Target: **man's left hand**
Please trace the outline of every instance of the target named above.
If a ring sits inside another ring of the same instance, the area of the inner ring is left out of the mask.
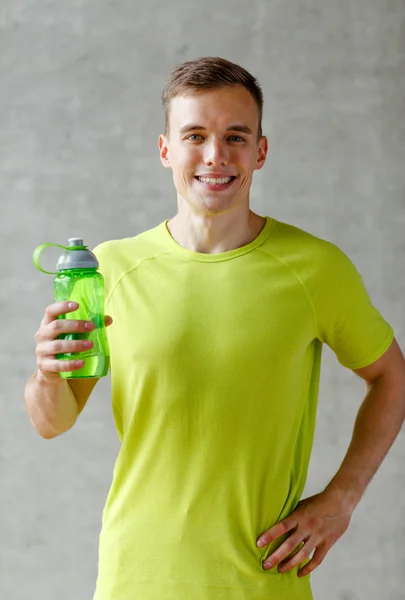
[[[280,573],[293,569],[306,560],[314,553],[311,559],[298,572],[298,577],[307,575],[320,565],[330,549],[345,532],[349,526],[352,512],[341,503],[322,492],[299,502],[296,509],[286,518],[278,523],[262,534],[257,542],[259,548],[267,545],[286,533],[291,532],[289,536],[276,551],[267,557],[263,564],[264,569],[269,569],[279,565],[278,569]],[[301,547],[292,558],[284,560],[299,547]]]

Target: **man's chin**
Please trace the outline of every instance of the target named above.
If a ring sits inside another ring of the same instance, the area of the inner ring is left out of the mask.
[[[192,198],[190,203],[200,210],[214,214],[217,214],[228,211],[235,203],[235,196],[227,197],[224,195],[213,193],[201,195],[197,197]]]

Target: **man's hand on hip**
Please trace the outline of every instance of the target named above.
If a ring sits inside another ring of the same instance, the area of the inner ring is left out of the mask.
[[[351,515],[343,505],[332,498],[324,492],[322,492],[299,502],[296,509],[286,518],[263,533],[257,541],[258,547],[262,547],[270,543],[286,533],[291,532],[289,536],[279,548],[266,558],[263,564],[264,569],[269,569],[279,565],[278,570],[284,572],[293,569],[309,558],[314,551],[313,556],[299,572],[298,577],[307,575],[320,565],[330,549],[345,532],[349,526]],[[285,561],[285,559],[299,548],[295,555]]]

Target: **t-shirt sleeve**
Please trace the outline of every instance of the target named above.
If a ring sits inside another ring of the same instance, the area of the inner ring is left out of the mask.
[[[317,328],[317,336],[320,341],[327,344],[334,352],[342,365],[351,369],[357,369],[370,365],[383,355],[392,343],[394,335],[393,329],[372,303],[361,276],[351,261],[341,249],[330,243],[325,243],[322,261],[322,266],[313,281],[311,292],[315,308]]]

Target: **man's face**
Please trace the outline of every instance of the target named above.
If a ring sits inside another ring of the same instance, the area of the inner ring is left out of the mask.
[[[240,85],[211,90],[204,90],[192,95],[179,95],[172,99],[169,110],[169,136],[161,135],[159,139],[160,156],[162,164],[173,171],[173,179],[179,198],[185,201],[192,209],[205,214],[225,212],[239,205],[249,206],[249,194],[253,172],[261,168],[265,162],[267,151],[267,141],[265,137],[258,138],[258,109],[253,97],[244,87]]]

